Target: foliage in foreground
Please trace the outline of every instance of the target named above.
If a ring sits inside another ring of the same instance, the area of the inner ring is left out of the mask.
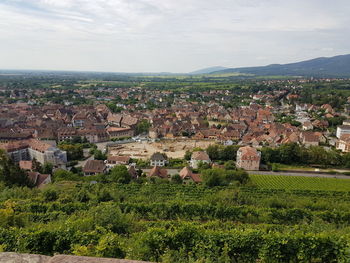
[[[348,205],[350,198],[348,192],[331,191],[289,190],[234,186],[209,187],[194,185],[162,184],[131,184],[125,185],[112,183],[102,184],[92,184],[60,181],[42,190],[14,187],[10,188],[0,185],[0,246],[5,251],[14,251],[52,255],[56,253],[61,253],[90,256],[124,258],[165,262],[253,262],[257,261],[262,262],[349,262],[349,252],[350,209]]]

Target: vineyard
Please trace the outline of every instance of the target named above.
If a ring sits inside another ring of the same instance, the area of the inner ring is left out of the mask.
[[[51,255],[55,253],[60,253],[87,256],[112,257],[172,263],[201,262],[273,262],[349,262],[350,236],[350,192],[346,190],[348,186],[347,181],[335,179],[308,178],[273,176],[251,176],[251,182],[244,186],[233,185],[209,188],[202,185],[181,185],[168,183],[128,184],[92,184],[81,182],[59,182],[41,190],[15,187],[11,188],[0,187],[0,250]],[[296,187],[305,183],[306,187]]]
[[[272,175],[251,175],[250,177],[253,183],[257,185],[259,188],[270,189],[275,189],[298,190],[310,190],[333,191],[350,191],[350,179],[323,178],[317,177],[292,176]]]

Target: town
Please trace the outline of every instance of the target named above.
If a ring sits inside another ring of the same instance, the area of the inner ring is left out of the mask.
[[[266,149],[295,144],[320,154],[331,153],[339,155],[338,162],[328,164],[333,168],[346,168],[350,163],[346,154],[350,151],[350,96],[341,102],[337,94],[324,96],[316,94],[308,101],[306,91],[328,85],[350,85],[348,81],[343,79],[310,79],[243,81],[236,81],[213,84],[214,80],[198,81],[189,86],[193,79],[184,79],[182,83],[168,87],[166,82],[134,78],[130,81],[104,81],[96,82],[70,80],[68,86],[60,79],[48,88],[14,89],[14,84],[7,79],[0,89],[0,97],[2,101],[0,113],[0,146],[14,162],[27,172],[32,182],[38,186],[52,181],[51,177],[53,172],[62,169],[86,176],[108,174],[115,165],[125,165],[133,179],[143,175],[168,179],[179,174],[182,180],[197,183],[203,182],[197,168],[204,164],[215,167],[225,167],[223,161],[234,161],[235,167],[249,171],[272,170],[271,163],[279,162],[262,157]],[[232,155],[221,158],[207,150],[214,146],[231,149]],[[311,164],[318,168],[325,164],[323,159],[312,158]],[[50,165],[49,174],[42,174],[36,163],[42,166]],[[321,97],[318,102],[314,96]],[[28,80],[24,80],[23,85],[27,84]]]

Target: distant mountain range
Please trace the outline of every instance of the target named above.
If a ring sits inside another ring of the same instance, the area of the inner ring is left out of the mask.
[[[191,72],[188,74],[209,74],[213,72],[221,71],[229,69],[230,68],[225,67],[217,66],[216,67],[212,67],[206,68]]]
[[[215,69],[219,67],[209,68],[192,72],[188,74],[225,74],[232,73],[253,74],[259,76],[292,76],[335,77],[350,77],[350,54],[346,55],[342,55],[331,57],[325,57],[317,58],[300,62],[285,64],[273,64],[265,66],[253,67],[231,68],[216,70]],[[200,73],[203,71],[205,73]]]
[[[93,76],[100,78],[109,78],[117,76],[133,77],[146,76],[160,77],[169,76],[169,77],[199,75],[223,75],[227,74],[233,76],[249,78],[256,76],[286,76],[317,77],[345,77],[350,78],[350,54],[331,57],[322,57],[295,63],[281,64],[273,64],[265,66],[251,67],[230,68],[218,66],[206,68],[188,73],[155,72],[141,72],[137,73],[125,72],[110,72],[76,71],[39,70],[12,70],[0,69],[0,76],[6,76],[8,77],[13,75],[34,76],[40,75],[49,76],[60,76],[83,77],[90,78]]]

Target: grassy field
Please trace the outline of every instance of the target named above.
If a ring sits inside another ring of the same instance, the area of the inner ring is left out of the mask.
[[[253,183],[259,187],[259,188],[272,189],[300,190],[313,190],[336,191],[350,191],[350,180],[345,179],[325,178],[306,177],[296,176],[290,176],[268,175],[251,175],[250,177]]]

